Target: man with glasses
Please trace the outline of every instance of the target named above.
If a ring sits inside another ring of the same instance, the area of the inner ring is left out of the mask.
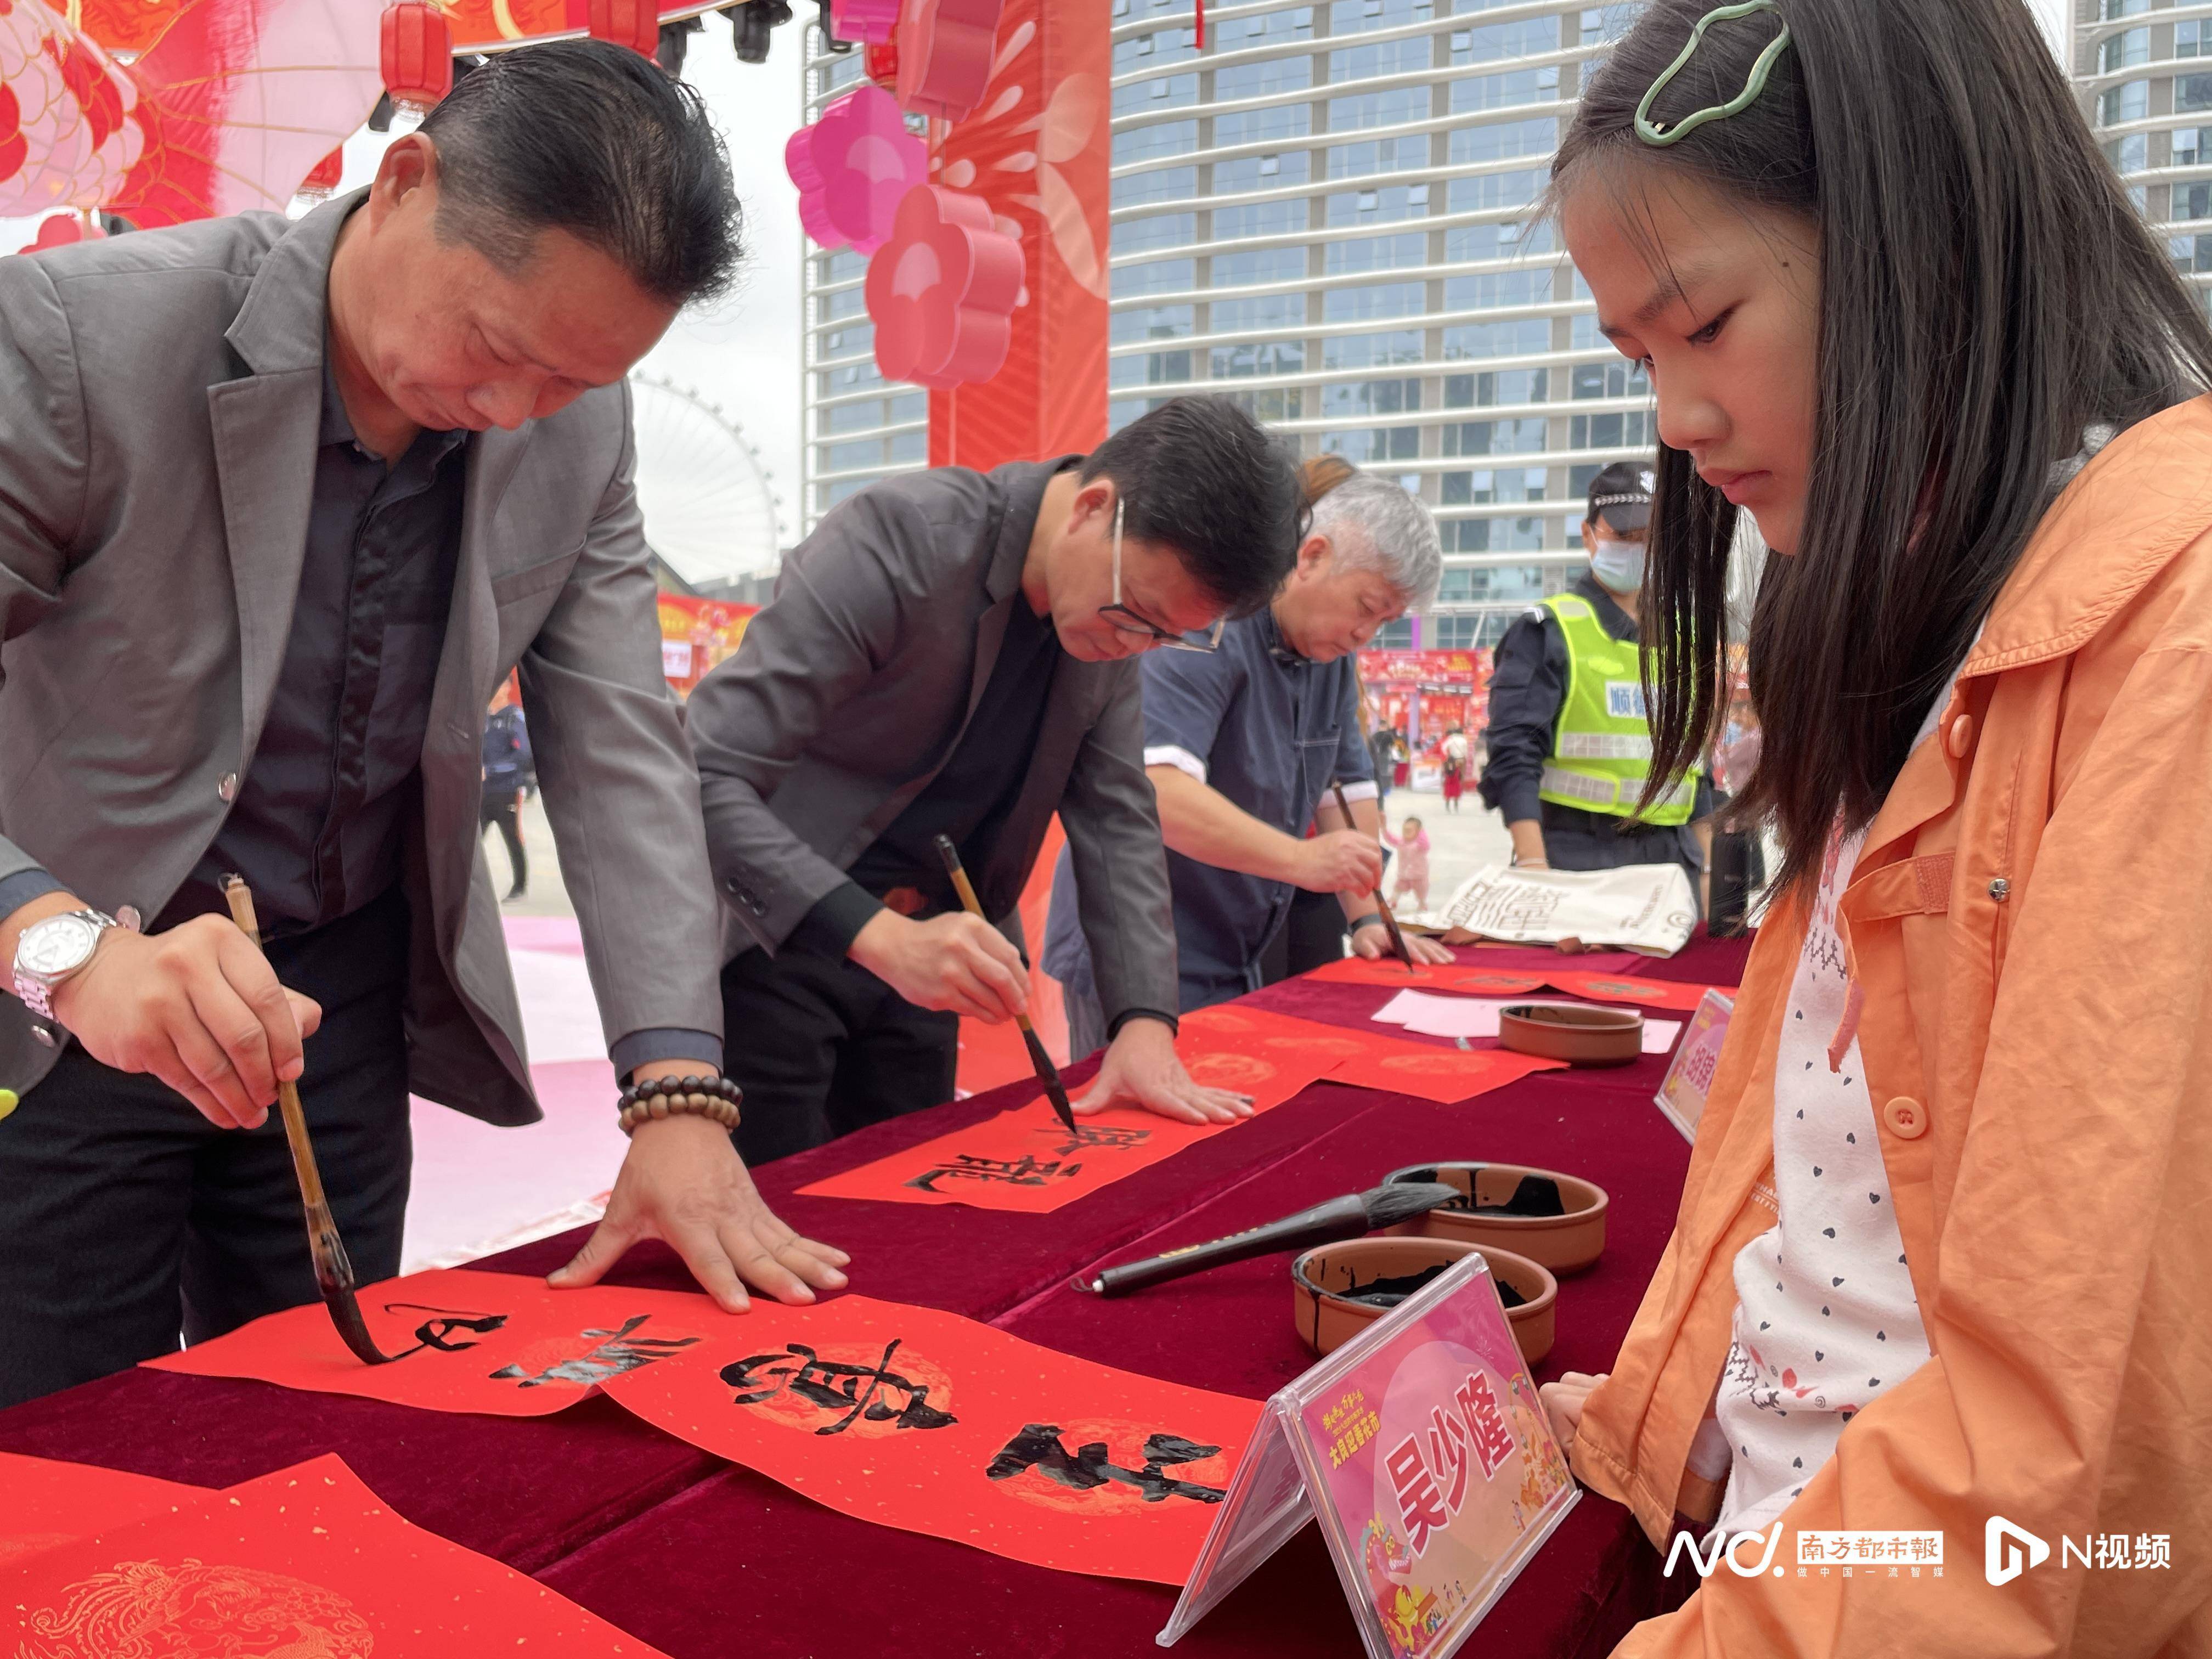
[[[746,1091],[739,1148],[755,1164],[952,1097],[958,1015],[1000,1022],[1027,1009],[1018,903],[1054,811],[1066,825],[1111,1043],[1086,1105],[1127,1099],[1188,1121],[1226,1121],[1249,1109],[1240,1097],[1196,1086],[1176,1059],[1176,945],[1153,787],[1145,773],[1138,656],[1154,648],[1213,652],[1227,620],[1264,608],[1292,566],[1304,519],[1302,488],[1289,454],[1225,398],[1181,398],[1155,409],[1089,455],[1006,465],[986,473],[951,467],[884,479],[838,505],[785,561],[774,600],[750,623],[744,645],[691,694],[688,715],[725,930],[726,1070]],[[939,835],[954,842],[993,925],[965,915],[933,848]]]

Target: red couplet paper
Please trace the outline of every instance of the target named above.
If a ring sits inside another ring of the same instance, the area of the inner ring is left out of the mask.
[[[533,1277],[461,1270],[437,1270],[384,1281],[359,1292],[363,1316],[381,1352],[398,1357],[387,1364],[367,1366],[348,1352],[320,1303],[270,1315],[227,1334],[146,1363],[152,1368],[200,1375],[250,1378],[309,1391],[346,1394],[435,1410],[509,1416],[547,1415],[583,1399],[609,1377],[682,1354],[728,1318],[705,1295],[604,1286],[555,1291]]]
[[[805,1195],[970,1206],[1037,1213],[1051,1212],[1235,1125],[1192,1124],[1164,1117],[1139,1107],[1118,1107],[1079,1117],[1071,1134],[1041,1096],[1022,1107],[798,1189]],[[1194,1081],[1249,1096],[1260,1112],[1291,1098],[1360,1047],[1358,1041],[1325,1027],[1251,1010],[1200,1010],[1183,1018],[1176,1048]]]
[[[1372,1054],[1339,1068],[1334,1081],[1394,1093],[1408,1094],[1442,1103],[1454,1103],[1516,1082],[1535,1072],[1562,1068],[1565,1062],[1496,1048],[1468,1051],[1417,1044],[1381,1037]]]
[[[645,1420],[707,1451],[752,1468],[830,1508],[864,1520],[961,1542],[1042,1567],[1179,1584],[1187,1575],[1262,1407],[1257,1401],[1184,1387],[1066,1356],[953,1314],[846,1295],[804,1309],[757,1301],[740,1329],[721,1332],[678,1364],[647,1368],[611,1381],[605,1392]]]
[[[657,1651],[506,1565],[447,1542],[398,1517],[334,1455],[326,1455],[156,1516],[0,1566],[0,1632],[14,1632],[7,1650],[41,1659],[242,1659],[248,1655],[319,1659],[457,1659],[458,1655],[544,1654],[568,1659],[652,1659]]]
[[[1732,1000],[1737,993],[1735,987],[1708,988],[1703,984],[1662,981],[1603,973],[1564,972],[1547,975],[1550,983],[1563,992],[1595,1000],[1638,1005],[1682,1012],[1695,1012],[1709,988],[1717,989]]]
[[[73,1540],[194,1504],[209,1495],[206,1489],[108,1468],[0,1452],[0,1565]]]
[[[1347,957],[1310,971],[1307,977],[1325,981],[1380,985],[1485,995],[1516,995],[1536,991],[1548,986],[1572,996],[1693,1012],[1708,988],[1701,984],[1663,981],[1602,972],[1548,970],[1540,974],[1502,970],[1435,966],[1408,970],[1403,963]],[[1734,997],[1735,987],[1721,987],[1722,994]]]

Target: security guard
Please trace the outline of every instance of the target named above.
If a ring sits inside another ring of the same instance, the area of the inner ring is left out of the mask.
[[[1699,893],[1711,843],[1711,787],[1700,766],[1640,818],[1632,819],[1642,794],[1652,748],[1642,690],[1638,611],[1653,478],[1650,469],[1623,462],[1608,465],[1592,481],[1582,535],[1592,568],[1565,592],[1552,595],[1512,625],[1496,648],[1490,691],[1487,765],[1479,785],[1484,801],[1502,811],[1512,836],[1515,866],[1592,871],[1635,864],[1678,862]]]

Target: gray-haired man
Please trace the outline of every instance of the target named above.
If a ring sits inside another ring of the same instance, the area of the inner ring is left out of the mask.
[[[1230,625],[1215,655],[1160,654],[1144,662],[1145,764],[1156,791],[1172,888],[1179,967],[1179,1012],[1224,1000],[1260,987],[1261,954],[1288,917],[1294,890],[1340,894],[1356,951],[1371,957],[1389,948],[1373,893],[1382,878],[1372,763],[1358,724],[1356,653],[1382,625],[1432,596],[1442,568],[1437,532],[1425,508],[1396,484],[1329,459],[1308,464],[1308,492],[1317,500],[1291,575],[1269,607]],[[1065,857],[1056,872],[1042,966],[1064,987],[1073,1055],[1088,1053],[1102,1037],[1090,951],[1077,922],[1075,868]],[[1326,796],[1332,783],[1344,782],[1354,819],[1349,827]],[[1449,959],[1449,953],[1423,939],[1407,941],[1422,960]],[[1317,815],[1324,832],[1310,839],[1303,833]]]
[[[375,184],[292,223],[257,213],[0,263],[0,946],[20,1001],[0,1006],[0,1079],[24,1097],[0,1129],[0,1405],[82,1381],[316,1295],[282,1133],[266,1113],[279,1079],[299,1078],[335,1212],[364,1279],[396,1272],[409,1174],[409,1089],[505,1125],[538,1117],[479,827],[481,732],[491,692],[516,665],[616,1066],[640,1079],[720,1068],[716,936],[694,771],[664,679],[633,473],[625,375],[688,299],[726,282],[737,260],[737,204],[726,158],[696,97],[627,50],[573,41],[498,56],[385,155]],[[639,1236],[666,1237],[726,1307],[744,1305],[738,1275],[787,1300],[842,1283],[841,1254],[798,1238],[763,1207],[724,1128],[690,1114],[639,1127],[599,1234],[556,1282],[586,1282]],[[245,875],[271,942],[266,963],[221,912],[223,873]]]

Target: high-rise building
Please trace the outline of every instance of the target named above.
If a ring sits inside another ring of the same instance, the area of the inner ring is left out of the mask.
[[[802,271],[803,388],[802,483],[799,532],[804,537],[831,505],[881,477],[919,468],[927,463],[927,394],[911,384],[886,381],[878,372],[873,356],[874,329],[865,310],[863,287],[867,259],[848,249],[824,250],[805,242]],[[841,52],[830,52],[822,29],[811,22],[800,32],[805,43],[805,119],[813,121],[826,106],[862,82],[863,54],[857,47]]]
[[[1579,533],[1589,479],[1609,461],[1650,456],[1656,436],[1647,380],[1596,333],[1594,308],[1548,227],[1529,217],[1582,81],[1635,9],[1526,0],[1276,0],[1207,8],[1205,48],[1196,46],[1191,0],[1111,0],[1113,32],[1111,428],[1181,392],[1226,392],[1311,455],[1332,452],[1401,480],[1433,507],[1443,532],[1447,570],[1436,606],[1382,641],[1447,647],[1490,644],[1531,601],[1563,586],[1582,568]],[[814,251],[806,257],[805,523],[872,479],[921,464],[927,449],[924,396],[877,375],[856,256]],[[859,79],[859,53],[834,57],[809,28],[808,117]]]
[[[2072,75],[2086,117],[2139,211],[2164,238],[2174,266],[2202,296],[2212,295],[2212,8],[2201,4],[2172,5],[2169,0],[2069,0],[2072,13]]]
[[[1596,333],[1594,308],[1548,226],[1530,217],[1582,81],[1632,16],[1634,8],[1488,0],[1277,0],[1207,9],[1204,49],[1195,46],[1189,0],[1113,0],[1112,426],[1180,392],[1228,392],[1312,455],[1330,452],[1400,479],[1432,507],[1443,530],[1447,569],[1434,611],[1396,625],[1395,642],[1445,647],[1492,644],[1516,614],[1577,574],[1587,482],[1609,461],[1650,456],[1656,438],[1647,380]]]

